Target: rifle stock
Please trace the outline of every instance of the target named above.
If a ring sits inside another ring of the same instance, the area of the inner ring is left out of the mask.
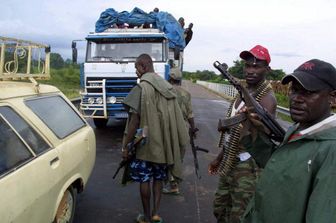
[[[270,130],[270,132],[269,136],[272,140],[280,142],[283,140],[285,133],[284,129],[282,128],[276,120],[274,120],[273,116],[268,113],[250,94],[247,89],[238,82],[227,70],[228,66],[225,63],[221,64],[221,63],[217,61],[213,64],[215,68],[219,70],[224,77],[225,78],[237,89],[242,99],[245,103],[245,105],[249,107],[252,106],[260,118],[262,123],[264,124],[266,128]]]

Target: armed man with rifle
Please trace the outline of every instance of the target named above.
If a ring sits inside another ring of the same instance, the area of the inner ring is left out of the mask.
[[[194,157],[196,174],[198,174],[197,148],[194,144],[193,139],[196,138],[196,132],[199,130],[195,126],[193,111],[192,112],[191,96],[189,92],[181,87],[182,73],[179,68],[172,66],[170,71],[170,75],[168,80],[172,85],[176,91],[177,99],[183,115],[184,121],[185,119],[186,126],[189,130],[189,134],[190,142],[192,146],[192,150]],[[178,195],[180,192],[178,185],[178,181],[174,177],[169,174],[169,187],[163,188],[163,193],[168,194]],[[207,152],[207,150],[199,148],[199,151]],[[185,148],[181,148],[184,156]]]
[[[137,59],[135,65],[137,75],[140,79],[140,83],[134,87],[125,99],[123,103],[128,108],[129,116],[126,127],[123,142],[123,159],[126,160],[130,159],[130,154],[127,145],[134,140],[137,129],[143,129],[147,127],[147,131],[145,143],[140,143],[136,148],[134,158],[129,162],[130,176],[132,180],[140,183],[140,192],[143,208],[143,213],[138,216],[136,220],[139,223],[162,222],[162,218],[159,215],[159,209],[161,197],[163,181],[167,179],[167,170],[177,179],[181,179],[182,155],[180,149],[184,147],[188,141],[188,132],[184,122],[183,116],[177,101],[175,92],[170,84],[154,72],[153,62],[150,56],[146,54],[142,54]],[[151,196],[153,193],[153,204],[151,208]]]
[[[283,77],[282,84],[290,84],[289,105],[291,118],[295,123],[287,131],[282,143],[278,147],[262,146],[256,147],[249,142],[250,148],[246,148],[254,155],[262,153],[271,154],[268,160],[265,160],[266,165],[260,178],[257,183],[255,195],[248,206],[243,223],[258,223],[262,222],[281,223],[327,223],[336,222],[336,147],[336,115],[332,113],[331,106],[335,103],[336,95],[336,70],[334,66],[322,60],[314,59],[302,63],[293,73]],[[249,120],[258,120],[260,116],[247,108]]]
[[[236,87],[239,92],[231,104],[227,113],[227,118],[231,117],[240,119],[241,123],[236,123],[232,126],[226,125],[224,121],[219,123],[218,129],[221,133],[219,145],[222,149],[216,158],[209,165],[208,172],[211,174],[219,174],[220,176],[217,190],[215,194],[214,207],[214,214],[218,223],[236,223],[240,222],[249,201],[254,193],[256,181],[259,176],[260,168],[255,161],[242,145],[241,140],[243,136],[251,135],[255,138],[254,133],[245,117],[236,114],[245,106],[254,106],[267,117],[275,117],[276,107],[277,103],[271,86],[266,80],[266,75],[271,69],[269,65],[271,59],[268,51],[264,46],[257,45],[249,51],[244,51],[239,54],[245,63],[244,68],[246,84],[246,88],[240,85],[234,78],[230,77],[229,81]],[[213,65],[220,70],[224,76],[228,76],[225,66],[217,62]],[[282,138],[283,129],[274,128],[280,132],[271,132],[275,138]],[[270,122],[271,128],[275,125],[277,127],[276,122]]]

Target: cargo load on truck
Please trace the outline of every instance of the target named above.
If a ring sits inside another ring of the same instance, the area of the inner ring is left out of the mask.
[[[100,17],[96,23],[96,32],[102,32],[109,28],[112,28],[116,26],[121,27],[126,24],[130,27],[140,26],[151,26],[152,28],[156,28],[163,32],[167,35],[169,42],[169,48],[177,48],[183,49],[185,46],[184,33],[183,29],[179,23],[170,13],[162,11],[156,12],[153,11],[149,13],[145,12],[139,8],[136,7],[130,12],[125,11],[119,12],[112,8],[107,9],[102,13],[101,13]]]

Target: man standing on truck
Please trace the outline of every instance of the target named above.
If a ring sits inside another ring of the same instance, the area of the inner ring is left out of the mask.
[[[132,180],[140,183],[140,192],[143,208],[143,214],[138,216],[137,221],[142,223],[157,222],[162,222],[162,218],[158,214],[161,197],[163,181],[167,179],[167,170],[177,179],[181,179],[181,174],[182,156],[180,148],[184,148],[188,141],[188,134],[178,102],[173,87],[156,73],[154,73],[153,62],[150,56],[146,54],[142,54],[136,59],[135,66],[137,75],[140,79],[140,83],[134,87],[124,101],[125,106],[129,113],[123,141],[123,158],[128,159],[128,151],[126,145],[132,141],[135,135],[137,129],[147,127],[148,133],[146,143],[137,147],[135,159],[130,162],[130,176]],[[153,199],[154,203],[152,209],[150,204],[151,194],[151,189],[153,192]],[[153,177],[152,189],[150,186],[150,182]]]
[[[219,173],[220,177],[217,190],[215,194],[214,207],[214,213],[218,223],[236,223],[240,222],[249,201],[253,195],[255,190],[255,184],[260,171],[258,166],[255,161],[242,145],[240,140],[241,136],[247,134],[246,130],[239,124],[231,129],[228,135],[221,135],[224,140],[222,151],[218,155],[209,165],[208,170],[210,174],[215,174]],[[271,86],[266,80],[266,75],[270,70],[269,64],[271,60],[268,50],[262,46],[258,45],[247,51],[240,52],[240,56],[245,62],[244,69],[247,88],[251,95],[253,95],[260,104],[263,107],[271,114],[275,116],[276,107],[277,103]],[[227,116],[232,117],[245,105],[238,93],[236,98],[231,104],[228,111]],[[226,153],[235,153],[234,160],[228,160]],[[233,162],[233,166],[229,165]]]
[[[187,46],[190,41],[191,41],[193,34],[192,27],[193,29],[193,23],[190,23],[188,27],[189,28],[186,28],[184,32],[185,38],[185,45]]]
[[[181,16],[178,20],[178,21],[183,29],[184,29],[185,23],[183,16],[182,18]]]
[[[192,110],[191,97],[190,93],[181,87],[182,73],[179,68],[175,67],[172,67],[170,71],[169,81],[172,85],[176,91],[177,97],[178,102],[182,112],[184,120],[185,120],[186,126],[189,130],[189,137],[196,137],[196,133],[198,130],[195,126],[193,112]],[[180,194],[180,191],[178,185],[178,181],[176,181],[174,177],[169,174],[169,187],[163,189],[163,193],[176,195]],[[183,150],[183,156],[185,152],[185,148],[181,148],[182,152]]]

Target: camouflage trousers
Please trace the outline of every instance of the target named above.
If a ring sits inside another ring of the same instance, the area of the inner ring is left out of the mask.
[[[214,214],[216,218],[218,223],[239,223],[250,200],[254,194],[255,190],[256,181],[260,174],[260,170],[253,158],[247,159],[249,160],[239,162],[236,166],[228,175],[224,177],[220,177],[217,190],[215,194],[214,204]]]

